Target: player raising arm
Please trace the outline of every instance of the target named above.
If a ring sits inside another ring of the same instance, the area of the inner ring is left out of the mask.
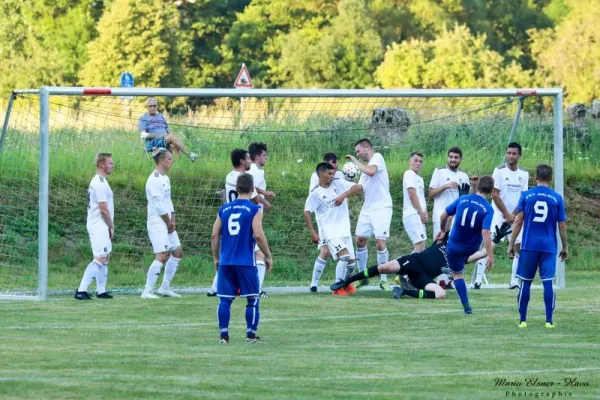
[[[260,288],[258,270],[255,264],[255,244],[264,254],[265,267],[268,272],[272,267],[272,256],[262,226],[262,209],[249,200],[254,188],[252,175],[243,172],[237,179],[237,199],[221,207],[214,223],[211,238],[211,246],[215,268],[218,274],[217,294],[220,300],[217,312],[220,331],[220,344],[229,344],[229,334],[230,308],[239,290],[240,296],[247,298],[247,303],[245,316],[247,325],[247,343],[257,343],[261,341],[260,337],[256,335],[260,318],[259,305],[259,292]]]
[[[541,164],[536,167],[536,178],[537,186],[527,191],[522,194],[517,207],[517,214],[512,235],[509,243],[508,254],[510,258],[515,258],[515,242],[523,229],[523,238],[520,257],[518,263],[517,276],[521,281],[521,285],[517,300],[519,305],[520,320],[518,324],[519,328],[527,328],[526,317],[531,285],[538,267],[544,290],[544,301],[546,313],[546,328],[555,328],[553,321],[553,312],[555,304],[555,295],[552,284],[555,276],[557,247],[556,231],[558,226],[562,247],[559,255],[564,262],[568,256],[568,250],[566,226],[566,214],[563,198],[549,187],[549,183],[552,179],[552,168],[546,164]]]
[[[336,281],[342,281],[353,272],[355,261],[351,232],[347,198],[360,193],[362,186],[345,180],[334,178],[334,169],[331,164],[323,162],[317,165],[316,171],[319,177],[319,185],[310,192],[305,204],[304,218],[313,242],[324,241],[328,247],[332,257],[339,260],[336,269]],[[344,296],[348,294],[353,294],[355,290],[353,286],[341,287],[332,294]],[[313,226],[310,213],[315,212],[318,225],[324,237],[319,237]]]

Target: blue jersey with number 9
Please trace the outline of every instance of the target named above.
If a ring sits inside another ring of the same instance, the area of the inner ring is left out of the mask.
[[[481,196],[476,194],[460,197],[452,203],[446,209],[447,215],[454,215],[454,220],[447,247],[449,253],[459,254],[467,256],[479,250],[482,242],[482,229],[489,230],[491,225],[494,211],[486,199]]]
[[[252,227],[252,222],[256,214],[261,210],[259,206],[252,203],[246,199],[237,199],[221,207],[218,214],[221,220],[221,234],[220,265],[249,266],[255,266],[255,260],[254,251],[255,245],[255,240]]]
[[[545,186],[537,186],[522,193],[517,208],[517,212],[524,211],[523,230],[523,237],[521,249],[530,251],[534,251],[553,254],[557,254],[557,223],[566,221],[566,215],[563,198],[553,190]]]

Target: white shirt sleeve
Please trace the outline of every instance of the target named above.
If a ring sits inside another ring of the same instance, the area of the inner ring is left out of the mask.
[[[411,170],[407,170],[404,176],[404,177],[407,189],[412,188],[417,189],[418,187],[418,183],[417,176],[415,172]]]
[[[312,192],[307,198],[305,204],[304,210],[313,213],[315,213],[316,209],[320,206],[319,202],[316,197]]]
[[[96,201],[97,203],[106,202],[108,201],[108,196],[109,198],[108,191],[108,186],[106,185],[95,185],[92,190],[94,195],[95,195]]]
[[[148,187],[151,197],[155,197],[160,196],[162,199],[165,195],[164,190],[162,184],[156,179],[152,179],[149,184]]]
[[[436,168],[433,173],[430,183],[429,187],[435,189],[440,187],[439,180],[439,170]]]
[[[317,186],[319,182],[318,177],[318,176],[315,171],[315,173],[312,174],[310,180],[309,192]]]
[[[525,171],[525,178],[522,187],[522,192],[528,190],[529,176],[529,172],[527,171]]]
[[[494,180],[494,187],[495,189],[500,190],[501,188],[501,176],[500,169],[496,168],[495,168],[492,176]]]
[[[382,155],[378,153],[377,152],[369,162],[368,164],[369,166],[373,165],[377,166],[378,170],[378,172],[386,169],[384,160]]]

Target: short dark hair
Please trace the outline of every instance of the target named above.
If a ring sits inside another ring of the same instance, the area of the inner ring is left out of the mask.
[[[422,158],[424,158],[423,153],[419,151],[414,151],[410,153],[409,160],[414,156],[418,156]]]
[[[536,166],[536,175],[535,177],[537,181],[545,182],[549,182],[552,180],[553,176],[553,172],[552,167],[546,164],[540,164]]]
[[[518,149],[519,155],[523,154],[522,153],[522,146],[517,142],[510,142],[507,147],[507,149],[510,148],[514,148]]]
[[[167,154],[171,154],[171,151],[168,149],[163,147],[159,147],[154,150],[152,156],[155,162],[155,165],[159,163],[167,157]]]
[[[316,170],[317,175],[319,176],[328,171],[328,170],[332,170],[334,169],[332,165],[330,163],[324,162],[322,162],[317,165]]]
[[[236,183],[236,189],[239,195],[240,194],[250,194],[253,190],[254,188],[253,177],[251,174],[247,173],[243,173],[238,176]]]
[[[337,156],[333,153],[326,153],[323,158],[323,161],[326,162],[337,162],[338,160]]]
[[[249,145],[248,151],[250,155],[251,160],[254,160],[256,156],[260,155],[263,151],[267,152],[267,146],[265,143],[261,142],[254,142]]]
[[[359,139],[354,145],[354,147],[355,147],[360,144],[360,145],[365,146],[369,146],[367,147],[373,148],[373,146],[370,140],[366,138],[361,138],[363,139]]]
[[[462,151],[459,147],[455,146],[453,147],[452,147],[448,150],[447,155],[451,154],[449,153],[454,153],[459,155],[462,160],[463,153],[462,155]]]
[[[241,162],[246,159],[246,157],[248,153],[245,149],[241,149],[237,148],[238,149],[234,149],[231,153],[231,161],[234,168],[237,168],[241,166]]]
[[[494,180],[492,176],[487,175],[479,178],[479,180],[477,184],[477,191],[487,195],[491,194],[494,186]]]

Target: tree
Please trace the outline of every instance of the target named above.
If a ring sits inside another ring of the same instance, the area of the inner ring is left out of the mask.
[[[0,89],[5,93],[16,88],[34,88],[46,85],[76,85],[78,80],[78,71],[87,60],[87,43],[96,36],[94,14],[100,12],[102,7],[91,0],[61,0],[49,6],[45,0],[4,0],[0,5],[0,12],[3,16],[0,20],[0,80]]]
[[[375,29],[371,13],[363,0],[342,0],[339,4],[339,14],[331,20],[331,24],[319,30],[318,24],[308,24],[301,29],[295,30],[283,38],[281,57],[272,68],[274,75],[285,82],[285,86],[301,88],[319,87],[324,88],[362,88],[374,85],[373,73],[381,60],[383,52],[381,40]]]
[[[530,32],[532,39],[532,51],[538,66],[538,70],[536,76],[539,84],[546,86],[560,86],[566,88],[566,93],[569,102],[578,102],[589,103],[600,95],[600,33],[597,24],[600,19],[600,9],[596,0],[566,1],[572,7],[570,12],[555,29]]]
[[[120,73],[127,70],[133,74],[138,86],[177,87],[183,84],[183,76],[179,48],[179,15],[175,5],[155,0],[115,0],[103,15],[98,24],[99,36],[88,45],[89,61],[80,72],[81,84],[92,86],[117,85]]]
[[[472,35],[467,27],[456,25],[453,30],[443,30],[435,40],[429,41],[415,39],[392,45],[385,54],[384,60],[375,73],[377,81],[383,88],[478,88],[512,86],[529,86],[525,84],[531,80],[530,75],[515,62],[507,62],[502,55],[491,49],[487,44],[485,35]]]

